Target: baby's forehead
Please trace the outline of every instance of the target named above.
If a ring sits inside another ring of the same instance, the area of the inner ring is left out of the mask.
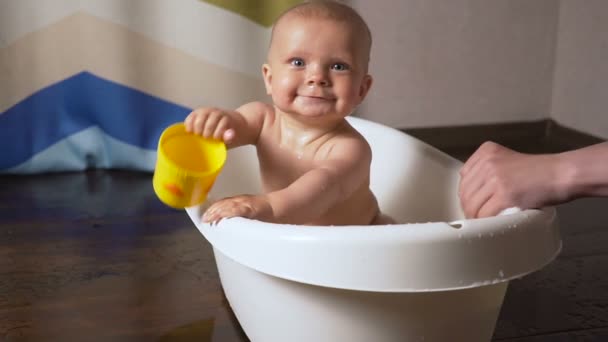
[[[342,33],[334,38],[348,40],[352,41],[352,46],[363,54],[369,54],[371,46],[371,42],[368,38],[369,36],[365,28],[358,25],[355,21],[347,20],[341,17],[336,18],[322,15],[314,15],[307,13],[303,14],[299,13],[288,13],[283,16],[274,25],[271,38],[270,47],[272,49],[275,42],[289,40],[290,38],[290,32],[301,30],[302,28],[311,27],[328,23],[338,25]],[[276,37],[280,37],[279,41]]]
[[[284,30],[287,25],[296,23],[313,25],[316,23],[331,23],[342,26],[347,31],[352,32],[358,35],[369,36],[370,34],[365,24],[352,19],[347,16],[337,16],[319,12],[297,12],[285,13],[274,25],[272,30],[273,34],[279,31]]]

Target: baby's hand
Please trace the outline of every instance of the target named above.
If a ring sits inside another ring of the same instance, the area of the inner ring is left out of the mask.
[[[235,134],[233,126],[233,119],[228,112],[217,108],[207,108],[203,107],[192,111],[186,118],[184,122],[186,129],[186,131],[201,135],[206,138],[222,139],[224,142],[228,143],[233,139]]]
[[[269,222],[274,222],[274,217],[272,208],[266,196],[244,195],[231,197],[217,201],[208,208],[202,218],[203,222],[208,223],[214,223],[219,221],[224,218],[237,217],[237,216]]]

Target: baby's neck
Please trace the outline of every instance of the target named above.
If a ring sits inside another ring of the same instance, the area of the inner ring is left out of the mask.
[[[298,150],[303,149],[316,142],[321,140],[325,140],[333,135],[333,133],[340,129],[346,121],[343,119],[337,122],[325,123],[315,125],[308,122],[303,122],[287,114],[281,113],[277,113],[277,117],[281,136],[280,141],[281,145]]]

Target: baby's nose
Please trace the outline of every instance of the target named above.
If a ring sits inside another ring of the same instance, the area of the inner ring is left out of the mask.
[[[311,68],[307,75],[307,85],[312,86],[316,85],[323,86],[328,86],[330,83],[328,75],[328,73],[320,68]]]

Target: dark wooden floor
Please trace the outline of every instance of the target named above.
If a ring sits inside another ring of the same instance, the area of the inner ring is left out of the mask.
[[[156,198],[151,187],[151,175],[133,172],[96,170],[87,172],[29,176],[0,176],[0,341],[203,341],[226,342],[247,341],[223,296],[210,246],[183,212],[166,208]],[[545,268],[510,284],[495,332],[494,341],[525,342],[608,341],[608,199],[584,199],[557,207],[565,246],[558,259]],[[559,150],[565,148],[545,142],[529,148],[538,151]],[[450,153],[464,159],[472,150],[459,147]]]

